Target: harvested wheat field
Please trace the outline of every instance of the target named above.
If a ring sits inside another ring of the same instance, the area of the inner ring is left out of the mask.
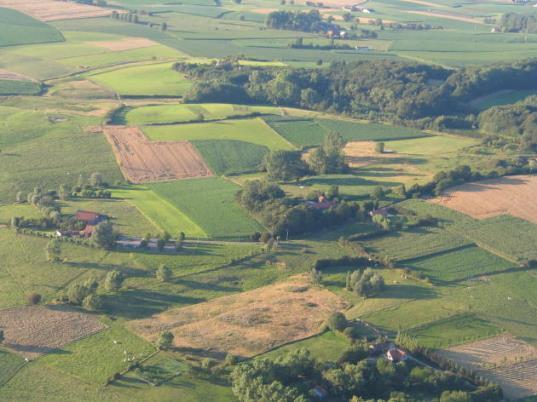
[[[0,311],[0,326],[4,331],[5,338],[4,345],[28,359],[34,359],[43,354],[55,352],[64,346],[74,341],[98,332],[107,327],[99,321],[97,316],[79,312],[65,306],[57,306],[26,306],[12,308]]]
[[[11,8],[31,16],[42,21],[52,21],[66,19],[73,19],[99,17],[107,16],[111,15],[114,10],[110,8],[103,8],[96,6],[77,3],[73,1],[55,0],[0,0],[0,7],[4,7]]]
[[[431,200],[431,202],[453,209],[471,216],[477,219],[481,219],[508,214],[537,224],[537,184],[537,176],[509,176],[500,178],[457,186],[440,197]]]
[[[121,51],[135,49],[144,48],[154,46],[159,44],[147,38],[134,37],[132,38],[123,38],[118,40],[110,41],[95,42],[91,42],[91,44],[110,50],[115,51]]]
[[[441,18],[464,22],[478,24],[485,24],[482,20],[464,16],[459,14],[451,13],[438,12],[418,11],[404,11],[407,13],[426,16]]]
[[[372,164],[382,162],[382,160],[400,158],[400,155],[392,152],[386,151],[383,153],[376,152],[375,148],[377,143],[373,141],[352,141],[347,143],[343,151],[349,166],[354,168],[363,167]]]
[[[202,352],[218,357],[223,357],[227,352],[237,356],[250,357],[267,351],[281,345],[317,334],[330,313],[346,308],[347,303],[328,290],[311,286],[305,276],[299,276],[284,282],[238,294],[219,298],[210,301],[179,309],[173,310],[146,319],[129,322],[129,326],[138,334],[151,341],[155,341],[163,330],[170,330],[174,335],[174,346],[192,352]]]
[[[137,127],[115,126],[106,126],[103,131],[112,146],[116,159],[125,178],[132,183],[144,183],[198,177],[205,177],[213,175],[210,170],[198,152],[191,143],[185,141],[177,142],[150,142]]]
[[[440,353],[445,357],[455,361],[459,364],[476,372],[480,375],[497,383],[501,386],[506,397],[510,399],[518,399],[537,394],[537,349],[509,335],[502,335],[496,337],[464,345],[453,347]]]

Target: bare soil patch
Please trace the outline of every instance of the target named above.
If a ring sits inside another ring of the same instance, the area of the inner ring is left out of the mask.
[[[2,69],[0,69],[0,80],[24,81],[35,81],[34,79],[24,75],[6,70]]]
[[[443,356],[456,362],[476,372],[481,376],[499,384],[502,388],[506,397],[513,400],[537,394],[537,349],[528,344],[509,335],[503,335],[464,345],[454,347],[441,352]]]
[[[213,175],[202,157],[191,143],[185,141],[171,142],[152,142],[148,140],[138,127],[106,126],[103,131],[112,146],[116,159],[125,178],[133,183],[141,183],[172,180],[196,177],[205,177]]]
[[[311,286],[305,276],[297,276],[287,281],[234,295],[221,297],[208,302],[166,312],[147,319],[133,321],[128,324],[137,333],[150,341],[155,341],[161,331],[171,331],[174,335],[174,346],[194,353],[198,352],[222,358],[227,352],[237,356],[250,357],[267,351],[284,344],[312,336],[320,332],[324,322],[331,313],[348,307],[347,303],[328,290]]]
[[[77,3],[72,1],[60,0],[0,0],[0,7],[5,7],[15,9],[21,12],[29,15],[41,21],[50,21],[66,19],[73,19],[97,17],[108,16],[112,14],[113,9]]]
[[[440,197],[431,200],[431,202],[453,209],[471,216],[477,219],[483,219],[500,215],[508,214],[537,224],[537,184],[537,176],[510,176],[457,186]]]
[[[123,38],[123,39],[112,41],[95,42],[91,42],[91,44],[110,50],[115,51],[121,51],[149,47],[157,45],[157,43],[149,39],[145,38]]]
[[[4,331],[5,338],[4,345],[28,359],[34,359],[43,354],[56,352],[66,345],[74,341],[103,330],[107,327],[98,320],[97,316],[79,312],[66,306],[26,306],[12,308],[0,311],[0,326]]]

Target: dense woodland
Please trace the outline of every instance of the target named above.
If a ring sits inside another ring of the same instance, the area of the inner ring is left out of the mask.
[[[394,60],[366,61],[352,63],[336,62],[323,69],[295,69],[250,67],[242,66],[230,59],[209,65],[177,63],[175,69],[198,81],[185,98],[191,102],[212,102],[259,103],[291,106],[343,114],[357,117],[417,125],[424,128],[449,129],[472,129],[479,128],[483,131],[491,128],[485,123],[487,115],[482,118],[469,105],[470,100],[502,90],[537,89],[537,58],[522,62],[481,67],[469,67],[458,70],[448,70],[441,67]],[[531,97],[527,104],[514,106],[516,108],[525,108],[523,119],[509,118],[507,114],[495,113],[497,126],[513,125],[506,134],[516,136],[516,140],[531,148],[537,146],[535,110],[531,107]],[[507,119],[502,123],[502,115]]]

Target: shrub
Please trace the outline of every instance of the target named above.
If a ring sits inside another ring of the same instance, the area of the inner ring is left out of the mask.
[[[105,289],[109,291],[116,291],[120,289],[124,280],[124,277],[122,273],[118,271],[114,270],[115,271],[110,271],[106,276],[104,286],[105,284]]]
[[[28,303],[32,305],[36,305],[40,303],[42,299],[41,295],[36,293],[33,293],[29,295],[27,299],[28,299]]]
[[[348,322],[344,314],[340,312],[336,312],[331,314],[327,321],[327,325],[330,330],[335,331],[342,331],[348,326]]]
[[[158,269],[156,273],[156,276],[159,281],[164,282],[168,282],[171,280],[172,276],[172,270],[167,266],[163,264],[161,264]]]
[[[101,309],[102,307],[102,302],[101,297],[95,294],[90,294],[83,299],[82,306],[83,308],[90,311],[97,311]]]
[[[161,333],[157,342],[157,347],[162,350],[166,350],[171,348],[173,344],[174,336],[170,331],[165,331]]]

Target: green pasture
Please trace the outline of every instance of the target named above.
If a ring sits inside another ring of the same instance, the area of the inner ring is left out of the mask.
[[[127,111],[125,118],[128,124],[133,125],[143,125],[181,123],[196,121],[201,119],[208,120],[221,120],[233,117],[253,115],[257,113],[262,114],[275,114],[279,112],[279,108],[266,106],[251,106],[228,104],[172,104],[170,105],[155,105],[138,107]]]
[[[254,144],[264,146],[270,149],[277,150],[281,149],[286,150],[293,149],[293,146],[275,132],[260,118],[249,119],[227,120],[216,122],[184,124],[165,126],[146,126],[142,129],[150,139],[156,141],[177,141],[216,140],[231,140],[248,142]]]
[[[42,88],[40,83],[34,81],[12,80],[0,80],[0,96],[13,95],[37,95],[41,92]]]
[[[496,256],[475,246],[469,246],[458,249],[451,250],[434,255],[413,260],[405,261],[404,265],[411,270],[422,274],[436,282],[448,282],[459,281],[478,276],[492,274],[503,271],[514,269],[514,264]]]
[[[265,120],[273,129],[292,143],[298,146],[307,147],[316,146],[322,143],[327,134],[331,132],[336,132],[342,135],[345,140],[350,141],[383,141],[414,138],[426,137],[427,134],[415,129],[375,123],[371,123],[340,119],[288,117],[270,117]]]
[[[154,184],[147,186],[159,196],[178,209],[195,222],[211,237],[246,237],[257,231],[263,231],[262,226],[249,216],[235,201],[235,194],[240,188],[235,184],[221,178],[216,177],[212,178],[196,179]]]
[[[505,215],[479,221],[475,221],[473,225],[468,225],[460,229],[465,231],[465,235],[482,247],[494,253],[514,261],[537,260],[537,254],[537,225],[528,222],[521,219]]]
[[[24,364],[24,359],[18,355],[14,353],[9,352],[3,349],[0,349],[0,387],[12,378],[16,373]]]
[[[89,74],[88,78],[111,89],[121,95],[128,96],[162,96],[181,97],[190,88],[191,84],[183,75],[173,70],[171,62],[161,64],[152,64],[122,68],[102,73]]]
[[[207,237],[206,232],[195,222],[182,211],[174,205],[163,198],[149,187],[137,186],[132,186],[125,188],[113,190],[113,196],[123,200],[137,208],[140,212],[152,225],[148,227],[145,231],[138,233],[139,237],[145,235],[145,233],[150,232],[152,227],[156,227],[171,234],[182,232],[191,237]]]
[[[54,28],[27,15],[12,9],[6,8],[0,8],[0,47],[37,43],[54,42],[64,41],[61,33]]]
[[[393,151],[403,154],[426,155],[443,155],[457,152],[465,148],[480,144],[479,140],[472,138],[447,135],[436,135],[428,137],[413,139],[386,142],[385,147],[386,150]]]
[[[496,106],[511,104],[518,102],[524,99],[529,96],[537,94],[537,91],[533,90],[507,90],[498,92],[472,100],[470,103],[471,106],[478,110],[484,110]]]
[[[53,105],[54,99],[43,101],[39,98],[34,106],[30,101],[27,108],[0,107],[0,115],[4,115],[4,129],[0,134],[0,145],[2,149],[0,156],[0,168],[3,173],[0,177],[0,202],[12,203],[18,190],[28,193],[37,186],[46,189],[58,189],[60,184],[76,185],[80,174],[87,178],[94,172],[100,172],[108,183],[120,182],[122,178],[109,145],[104,137],[86,132],[84,127],[98,125],[101,121],[100,117],[78,115],[75,111]],[[78,109],[91,111],[93,107],[86,105],[77,105]],[[25,101],[18,97],[13,103],[24,105]],[[42,111],[32,110],[34,108]]]
[[[476,341],[482,339],[492,337],[504,331],[486,320],[470,314],[461,314],[410,329],[408,333],[418,339],[421,345],[430,348],[439,348]]]
[[[367,240],[363,242],[364,246],[372,252],[382,255],[386,255],[399,261],[412,259],[437,254],[462,247],[472,243],[460,235],[447,230],[439,228],[434,228],[418,227],[388,234],[375,239]]]
[[[208,140],[204,141],[194,141],[192,142],[210,168],[212,172],[221,175],[237,174],[261,170],[264,156],[270,151],[267,147],[262,146],[242,141],[226,140]]]

